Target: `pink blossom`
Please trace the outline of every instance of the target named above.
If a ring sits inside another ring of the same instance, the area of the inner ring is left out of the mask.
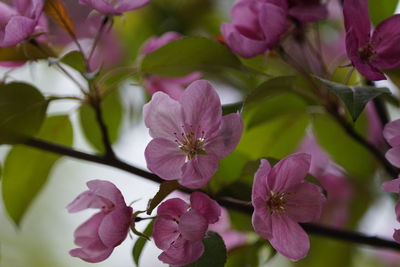
[[[148,168],[163,179],[168,180],[178,180],[184,186],[191,188],[198,188],[204,186],[214,174],[218,167],[218,161],[233,151],[240,139],[243,128],[243,121],[237,112],[222,117],[220,98],[211,84],[204,80],[199,80],[192,83],[183,93],[178,101],[173,99],[163,92],[158,92],[154,94],[151,101],[144,106],[143,113],[145,125],[149,128],[150,135],[154,138],[146,147],[145,156]]]
[[[392,147],[392,148],[387,151],[385,156],[390,163],[397,167],[400,167],[400,119],[393,121],[386,124],[383,131],[383,135],[386,140]]]
[[[76,244],[81,247],[70,251],[70,256],[77,257],[89,262],[99,262],[104,260],[109,257],[115,247],[119,245],[126,237],[130,226],[133,209],[125,204],[124,198],[118,188],[110,182],[101,180],[92,180],[87,183],[89,190],[82,193],[73,201],[67,206],[68,212],[77,212],[89,208],[97,208],[101,210],[77,228],[74,234]]]
[[[221,209],[217,202],[208,197],[205,193],[195,192],[190,195],[190,205],[184,201],[178,198],[169,199],[161,204],[157,210],[157,217],[154,224],[153,233],[154,240],[157,247],[164,251],[157,257],[165,263],[175,266],[185,265],[193,262],[200,258],[204,251],[203,239],[205,235],[209,225],[217,222],[221,213]]]
[[[308,182],[303,181],[310,167],[311,158],[308,154],[300,153],[290,155],[279,162],[272,168],[267,160],[262,159],[260,166],[255,175],[254,179],[252,195],[252,203],[254,207],[252,222],[255,231],[264,238],[268,239],[271,244],[279,253],[292,260],[296,261],[306,256],[308,252],[310,244],[308,236],[298,223],[310,222],[319,218],[321,214],[322,208],[325,198],[320,187]]]
[[[10,47],[15,45],[27,39],[34,33],[37,26],[38,26],[39,20],[43,10],[44,5],[43,0],[13,0],[13,6],[10,6],[4,3],[0,2],[0,47]]]
[[[399,194],[400,192],[400,178],[399,178],[383,183],[382,186],[382,191],[387,192],[395,193]],[[393,238],[396,242],[400,243],[400,229],[395,229],[393,234]],[[399,221],[400,223],[400,201],[398,201],[395,208],[396,218],[397,216],[397,221]]]
[[[140,8],[149,3],[150,0],[79,0],[79,4],[86,5],[94,9],[103,14],[110,15],[122,15],[124,12]]]
[[[154,75],[147,75],[144,80],[143,84],[144,88],[148,90],[151,95],[159,91],[165,92],[167,94],[172,98],[178,100],[187,86],[194,81],[199,79],[203,75],[199,72],[194,72],[182,77],[166,77]],[[143,44],[141,52],[144,55],[148,54],[173,41],[178,40],[184,38],[179,33],[175,32],[168,32],[158,37],[153,37],[151,38]]]
[[[345,0],[343,8],[346,32],[346,47],[348,56],[356,69],[369,80],[383,80],[387,78],[379,71],[385,69],[392,69],[400,66],[400,47],[398,43],[400,40],[400,15],[395,15],[386,19],[377,26],[371,36],[371,24],[368,12],[368,0]]]
[[[278,42],[282,34],[287,30],[289,25],[287,21],[287,4],[286,0],[239,0],[234,5],[231,12],[232,23],[226,23],[221,25],[221,31],[225,41],[233,51],[243,57],[249,58],[262,54],[267,50],[273,48]]]
[[[221,208],[221,215],[219,221],[209,226],[208,230],[216,232],[221,236],[224,241],[227,251],[232,250],[232,249],[245,244],[246,242],[246,234],[243,232],[237,231],[232,229],[230,224],[230,220],[228,212],[225,208]]]

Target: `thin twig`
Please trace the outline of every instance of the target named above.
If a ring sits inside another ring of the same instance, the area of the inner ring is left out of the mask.
[[[49,152],[97,163],[113,167],[147,179],[157,183],[162,183],[164,180],[154,174],[128,164],[116,158],[112,159],[103,156],[99,156],[75,150],[71,148],[61,145],[52,143],[34,138],[25,141],[25,145]],[[304,229],[308,233],[348,242],[372,246],[382,248],[386,248],[400,251],[400,244],[393,241],[371,236],[364,235],[364,234],[348,230],[338,229],[311,223],[302,223],[301,225]],[[222,206],[251,215],[253,212],[253,207],[249,204],[227,198],[216,199]],[[184,192],[191,192],[190,189],[184,188]]]
[[[89,54],[87,60],[87,65],[86,63],[87,69],[87,71],[89,71],[90,61],[95,51],[99,41],[101,38],[103,32],[108,21],[109,21],[109,17],[107,16],[105,16],[102,21],[99,29],[97,33],[92,46]]]

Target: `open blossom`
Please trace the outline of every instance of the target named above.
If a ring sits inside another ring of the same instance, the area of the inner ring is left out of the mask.
[[[398,120],[392,121],[385,125],[383,132],[384,137],[387,141],[392,147],[392,148],[387,151],[385,156],[389,162],[397,167],[400,167],[400,119]]]
[[[254,207],[252,222],[255,231],[264,238],[268,239],[271,244],[279,253],[292,260],[296,261],[306,256],[308,252],[310,244],[308,236],[298,223],[310,222],[319,218],[321,214],[322,208],[325,198],[320,187],[308,182],[303,181],[310,167],[310,162],[311,158],[308,154],[300,153],[290,155],[279,162],[272,168],[267,160],[262,159],[260,166],[255,175],[254,180],[252,194],[252,203]]]
[[[234,5],[231,11],[232,22],[223,24],[222,23],[221,30],[225,41],[233,51],[243,57],[247,58],[262,54],[267,50],[273,48],[278,42],[281,36],[288,29],[287,14],[287,4],[286,0],[239,0]]]
[[[101,210],[76,229],[74,235],[76,244],[81,247],[70,251],[70,255],[89,262],[99,262],[104,260],[109,257],[115,247],[119,245],[126,238],[132,218],[132,208],[127,206],[121,193],[117,187],[110,182],[101,180],[92,180],[87,183],[89,190],[82,193],[73,201],[67,206],[68,212],[77,212],[89,208],[96,208]]]
[[[345,0],[343,8],[346,32],[346,42],[347,54],[355,68],[368,79],[373,80],[383,80],[387,78],[379,71],[385,69],[392,69],[400,66],[400,46],[398,45],[400,38],[400,15],[395,15],[388,18],[381,22],[375,29],[371,36],[371,24],[368,12],[368,0]]]
[[[400,194],[400,178],[399,178],[383,183],[382,186],[382,191],[387,192],[395,193]],[[399,243],[400,243],[400,229],[395,229],[393,236],[394,240]],[[400,201],[398,201],[396,205],[395,210],[396,216],[398,221],[400,222]]]
[[[208,197],[205,193],[195,192],[190,195],[190,205],[184,201],[178,198],[169,199],[161,204],[157,210],[157,217],[154,224],[153,233],[154,240],[157,247],[164,251],[157,257],[165,263],[175,266],[182,266],[193,262],[200,258],[204,252],[203,239],[210,224],[216,223],[221,213],[221,209],[217,202]]]
[[[101,13],[108,15],[122,15],[124,12],[140,8],[149,3],[150,0],[79,0],[79,4],[86,5],[96,10]]]
[[[144,80],[143,85],[149,92],[149,93],[153,94],[159,91],[164,92],[174,99],[179,99],[182,93],[187,85],[200,78],[202,74],[199,72],[194,72],[182,77],[165,77],[154,75],[147,75]],[[176,32],[167,32],[162,35],[158,37],[153,37],[144,43],[142,49],[141,53],[145,55],[156,50],[170,42],[177,40],[182,39],[182,35]]]
[[[43,11],[44,4],[43,0],[12,0],[13,6],[10,6],[0,1],[0,47],[8,47],[13,46],[27,39],[35,32],[36,28],[40,24],[39,22],[41,15]]]
[[[218,167],[218,161],[233,151],[240,139],[243,128],[243,122],[238,112],[223,116],[219,97],[212,85],[204,80],[199,80],[192,83],[183,93],[178,101],[171,98],[163,92],[158,92],[154,94],[151,101],[144,106],[143,111],[145,124],[149,129],[150,134],[154,139],[146,146],[145,155],[148,168],[163,179],[168,180],[178,180],[184,186],[191,188],[198,188],[204,186],[214,174]]]

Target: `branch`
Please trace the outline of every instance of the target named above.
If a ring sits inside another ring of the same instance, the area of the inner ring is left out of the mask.
[[[97,163],[113,167],[142,177],[157,183],[162,183],[164,180],[154,174],[128,164],[116,158],[111,159],[104,156],[100,156],[78,151],[62,145],[52,143],[42,140],[34,138],[31,138],[24,143],[25,145],[49,152]],[[313,234],[349,242],[396,250],[400,250],[400,244],[393,241],[365,235],[361,233],[346,230],[336,229],[312,223],[303,223],[301,225],[306,232]],[[251,215],[253,212],[253,208],[249,203],[245,203],[227,198],[216,199],[221,206]],[[193,191],[185,188],[180,188],[187,193]]]

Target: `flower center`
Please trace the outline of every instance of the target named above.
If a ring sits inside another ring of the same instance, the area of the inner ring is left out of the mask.
[[[201,132],[201,136],[197,136],[195,132],[194,133],[193,128],[191,125],[189,131],[185,131],[187,130],[185,126],[182,126],[183,130],[184,130],[181,134],[181,136],[178,136],[177,133],[173,133],[176,137],[175,141],[178,145],[179,149],[180,149],[186,153],[187,157],[188,161],[189,160],[193,159],[196,155],[201,154],[206,154],[204,147],[206,140],[204,131],[200,131],[200,129],[196,132]]]
[[[271,191],[270,192],[270,197],[268,201],[267,200],[267,205],[269,209],[271,214],[278,213],[284,213],[285,211],[285,207],[287,202],[285,198],[286,193],[284,193],[276,194],[275,192]]]
[[[376,54],[376,52],[373,46],[369,43],[364,46],[360,48],[359,49],[358,51],[360,59],[365,62],[369,62],[370,58]]]

